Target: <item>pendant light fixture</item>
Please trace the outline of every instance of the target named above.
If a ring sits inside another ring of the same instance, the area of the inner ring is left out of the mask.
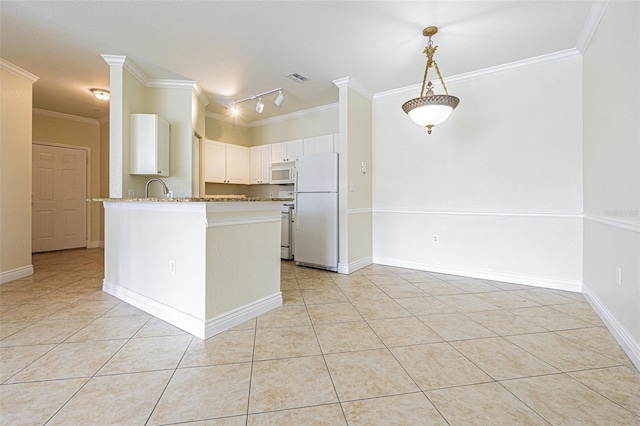
[[[423,30],[423,35],[430,38],[424,52],[427,57],[427,64],[425,70],[420,97],[409,100],[402,105],[402,108],[415,123],[428,129],[428,134],[432,133],[432,128],[446,120],[459,103],[459,98],[449,95],[445,85],[438,66],[433,57],[438,46],[434,46],[431,37],[437,33],[438,28],[434,26],[429,26]],[[433,67],[446,94],[437,96],[433,91],[433,85],[431,81],[427,82],[428,70]]]

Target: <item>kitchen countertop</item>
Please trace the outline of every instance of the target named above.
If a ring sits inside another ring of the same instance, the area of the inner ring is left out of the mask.
[[[283,202],[294,201],[290,198],[210,198],[190,197],[160,198],[153,198],[93,198],[86,200],[93,202]]]

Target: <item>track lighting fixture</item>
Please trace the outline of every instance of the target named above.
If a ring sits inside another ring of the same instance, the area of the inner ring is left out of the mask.
[[[278,95],[274,101],[274,103],[277,107],[281,107],[281,106],[285,100],[285,96],[282,88],[277,88],[236,101],[228,108],[230,114],[234,116],[238,115],[239,111],[238,104],[246,101],[258,99],[255,109],[256,113],[262,113],[264,109],[264,103],[261,98],[272,93],[278,92]]]
[[[279,90],[279,93],[274,102],[274,103],[277,107],[281,107],[281,106],[285,99],[285,95],[283,94],[282,90]]]
[[[261,97],[260,96],[256,105],[256,112],[258,113],[262,113],[264,109],[264,104],[262,101]]]

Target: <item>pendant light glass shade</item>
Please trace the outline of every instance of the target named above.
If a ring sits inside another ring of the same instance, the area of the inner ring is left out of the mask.
[[[431,38],[437,31],[437,27],[426,27],[423,32],[424,35],[429,37],[429,42],[424,51],[428,59],[425,70],[421,93],[420,97],[409,100],[402,105],[403,111],[408,114],[412,121],[421,126],[427,128],[429,135],[432,131],[432,128],[446,120],[459,103],[459,98],[449,95],[439,70],[437,63],[433,60],[433,56],[438,46],[433,46]],[[430,67],[435,67],[440,82],[445,92],[445,95],[436,95],[433,91],[433,85],[430,80],[426,86],[428,71]]]
[[[459,98],[448,95],[434,95],[429,81],[429,88],[427,95],[412,99],[404,103],[402,107],[405,112],[411,118],[413,122],[423,127],[427,127],[429,135],[431,133],[432,128],[446,120],[457,106],[459,102]]]

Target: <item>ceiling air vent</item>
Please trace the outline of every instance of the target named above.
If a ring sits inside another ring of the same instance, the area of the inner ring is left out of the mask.
[[[309,79],[297,73],[292,73],[285,76],[299,83],[303,83],[309,80]]]

